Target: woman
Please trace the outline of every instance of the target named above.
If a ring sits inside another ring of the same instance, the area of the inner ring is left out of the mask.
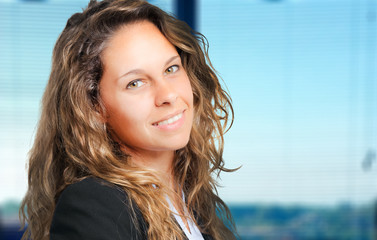
[[[29,161],[29,187],[21,207],[22,220],[29,225],[22,239],[231,239],[235,239],[234,226],[227,206],[217,195],[214,174],[229,170],[225,168],[222,156],[224,131],[233,110],[228,95],[221,87],[208,58],[204,38],[199,34],[193,35],[189,26],[144,1],[115,0],[91,1],[83,12],[74,14],[68,21],[54,48],[51,75],[43,97],[41,118]]]

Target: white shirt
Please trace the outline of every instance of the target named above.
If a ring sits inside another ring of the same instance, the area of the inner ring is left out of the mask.
[[[167,200],[169,204],[170,210],[172,211],[175,218],[179,225],[184,232],[188,239],[189,240],[204,240],[204,239],[200,231],[194,222],[191,218],[187,218],[187,223],[189,227],[189,229],[187,229],[187,228],[178,212],[168,197],[167,196]],[[184,205],[184,214],[185,216],[189,216],[187,208]],[[185,198],[183,192],[182,193],[183,202],[185,202]],[[190,232],[189,230],[190,228]]]

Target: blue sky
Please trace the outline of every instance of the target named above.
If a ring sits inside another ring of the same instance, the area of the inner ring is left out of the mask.
[[[331,205],[345,202],[367,203],[375,199],[377,191],[377,166],[366,172],[360,167],[367,150],[377,151],[377,108],[376,79],[377,50],[376,17],[377,1],[345,1],[303,0],[279,1],[245,0],[227,1],[201,0],[198,7],[199,29],[209,40],[211,60],[226,84],[233,99],[235,114],[234,126],[226,136],[225,159],[229,167],[243,166],[238,172],[222,174],[220,194],[228,203],[263,203]],[[41,3],[27,3],[0,0],[0,109],[2,113],[0,117],[0,165],[0,203],[8,199],[21,199],[26,189],[25,161],[39,115],[39,101],[48,78],[52,48],[68,17],[86,5],[86,1],[45,1]],[[170,1],[151,1],[172,12]]]

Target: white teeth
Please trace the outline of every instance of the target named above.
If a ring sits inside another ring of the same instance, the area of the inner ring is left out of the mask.
[[[178,120],[182,117],[183,113],[181,113],[177,115],[168,119],[157,123],[156,125],[160,126],[170,124],[176,122]]]

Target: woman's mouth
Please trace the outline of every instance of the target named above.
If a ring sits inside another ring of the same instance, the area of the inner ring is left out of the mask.
[[[158,122],[153,124],[155,126],[162,126],[174,123],[181,119],[183,115],[183,112],[180,113],[170,118],[163,121]]]

